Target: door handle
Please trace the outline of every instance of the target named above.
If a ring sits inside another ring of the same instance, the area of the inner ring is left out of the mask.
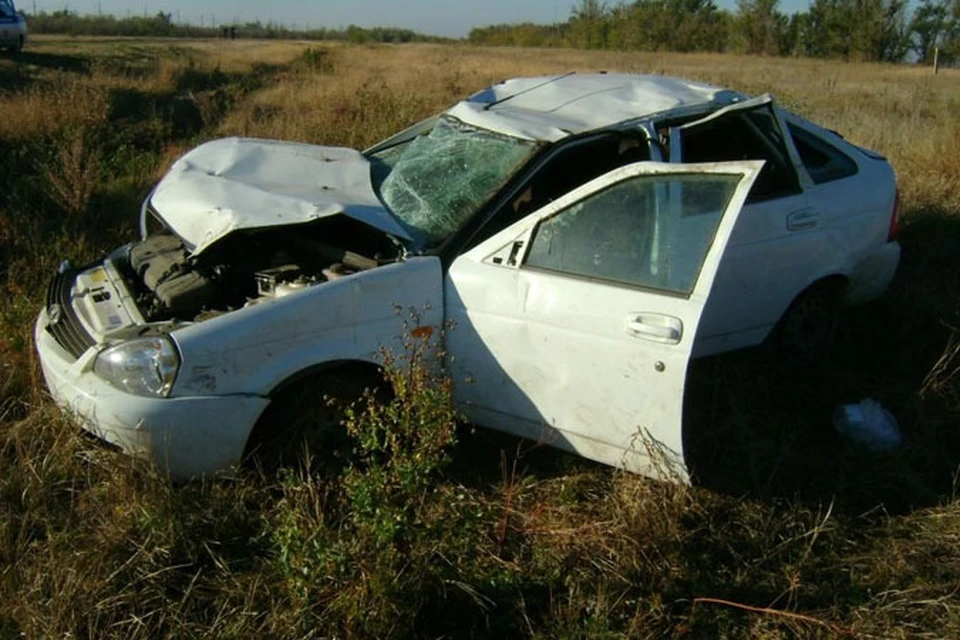
[[[644,312],[628,316],[625,323],[625,328],[628,334],[632,336],[663,344],[678,344],[682,338],[683,332],[682,320],[675,317],[657,313]]]
[[[818,226],[819,222],[819,215],[817,211],[809,208],[805,208],[789,213],[786,219],[786,226],[789,231],[796,231],[808,229]]]

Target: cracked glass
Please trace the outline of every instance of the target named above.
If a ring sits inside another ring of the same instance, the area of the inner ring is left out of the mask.
[[[450,117],[442,117],[431,131],[408,142],[379,152],[371,158],[373,184],[383,202],[402,223],[420,249],[435,246],[454,233],[495,194],[538,148],[535,142],[511,137],[468,125]]]

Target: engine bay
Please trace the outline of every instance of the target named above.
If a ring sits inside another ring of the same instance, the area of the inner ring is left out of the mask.
[[[119,265],[144,318],[149,322],[174,320],[197,321],[291,294],[304,289],[397,261],[402,255],[402,248],[387,235],[343,216],[336,216],[301,225],[239,231],[229,235],[197,255],[192,254],[179,237],[163,229],[130,246],[125,264]]]

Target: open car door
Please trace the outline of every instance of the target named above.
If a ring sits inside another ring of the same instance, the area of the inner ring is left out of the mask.
[[[697,326],[726,243],[746,196],[764,163],[750,161],[691,165],[643,162],[621,167],[586,184],[500,232],[455,259],[444,281],[445,317],[452,326],[446,337],[456,402],[473,422],[572,451],[598,461],[649,475],[686,478],[681,430],[684,381]]]

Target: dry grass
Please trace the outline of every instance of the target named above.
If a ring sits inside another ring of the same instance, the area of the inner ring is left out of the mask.
[[[425,45],[360,47],[284,42],[193,42],[38,38],[18,61],[0,59],[0,308],[0,637],[368,637],[427,637],[926,638],[960,636],[960,514],[956,492],[960,450],[956,328],[960,323],[960,74],[903,67],[755,57],[504,49]],[[688,422],[702,434],[689,450],[700,462],[698,488],[662,485],[489,433],[461,433],[449,465],[436,461],[432,489],[409,497],[392,489],[381,498],[405,524],[400,530],[378,516],[377,504],[356,502],[385,477],[328,478],[308,474],[266,478],[246,473],[230,481],[173,487],[148,469],[86,438],[45,398],[29,336],[48,275],[63,256],[82,262],[130,239],[142,194],[178,154],[204,138],[238,134],[363,147],[505,76],[601,69],[665,73],[722,84],[753,93],[771,92],[792,108],[888,156],[899,172],[903,194],[903,264],[890,293],[879,303],[850,313],[841,348],[823,371],[785,371],[753,353],[695,362],[688,382]],[[894,456],[870,456],[841,443],[828,427],[833,406],[870,395],[895,410],[907,442]]]

